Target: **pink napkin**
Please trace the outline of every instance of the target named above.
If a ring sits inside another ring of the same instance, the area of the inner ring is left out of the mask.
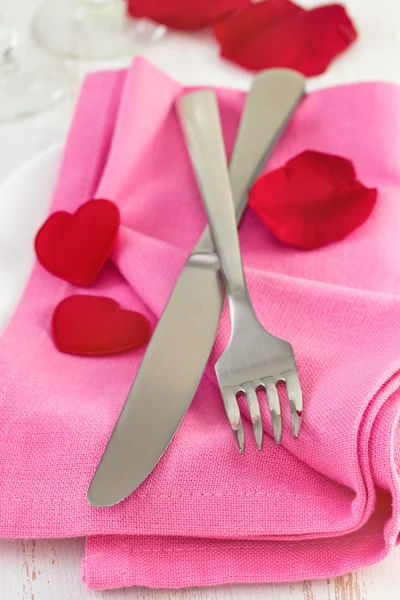
[[[261,321],[273,333],[291,341],[296,351],[305,400],[305,421],[298,441],[290,436],[288,406],[283,406],[283,445],[275,446],[267,410],[263,415],[266,434],[263,452],[257,451],[246,412],[245,417],[246,455],[239,456],[224,411],[212,366],[229,338],[229,318],[225,310],[209,365],[182,425],[158,466],[138,490],[121,504],[104,510],[88,506],[86,491],[142,358],[144,348],[118,357],[82,358],[58,353],[53,344],[50,328],[52,309],[67,294],[84,292],[50,275],[36,263],[20,305],[0,341],[0,535],[6,537],[57,537],[88,536],[82,576],[91,589],[134,585],[161,587],[199,586],[235,582],[283,581],[332,576],[381,560],[396,544],[400,527],[399,467],[400,461],[400,260],[399,255],[400,199],[400,88],[391,84],[368,83],[336,87],[309,94],[299,108],[267,166],[273,169],[306,148],[334,153],[353,159],[360,181],[379,190],[378,202],[369,221],[341,243],[310,252],[300,252],[276,242],[251,210],[246,213],[240,232],[250,293]],[[188,254],[205,224],[205,215],[172,104],[185,89],[143,59],[136,59],[128,71],[97,73],[87,77],[76,109],[51,209],[73,211],[92,196],[112,199],[120,207],[123,224],[112,261],[90,292],[114,297],[126,308],[143,311],[155,325]],[[243,92],[220,89],[218,93],[228,153],[232,147],[244,99]]]

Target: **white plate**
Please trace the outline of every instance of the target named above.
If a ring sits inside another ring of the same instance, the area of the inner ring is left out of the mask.
[[[34,158],[13,173],[0,187],[0,332],[5,327],[19,301],[26,284],[34,262],[34,239],[37,231],[46,218],[48,213],[57,177],[64,144],[60,143]]]

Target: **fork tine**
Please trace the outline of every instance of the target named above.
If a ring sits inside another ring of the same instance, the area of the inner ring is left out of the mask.
[[[240,420],[237,429],[233,429],[234,436],[236,440],[239,450],[240,454],[244,454],[244,432],[242,422],[240,418]]]
[[[262,451],[263,431],[259,404],[255,388],[251,385],[249,385],[244,387],[244,389],[252,423],[253,425],[253,429],[258,449]]]
[[[298,375],[295,371],[289,371],[283,375],[285,375],[286,386],[290,404],[292,423],[292,430],[294,438],[298,437],[301,426],[302,420],[303,405],[302,398],[302,392]]]
[[[272,379],[268,378],[263,381],[265,388],[268,401],[272,420],[275,441],[278,445],[281,441],[282,429],[282,424],[279,397],[276,387],[275,383]]]
[[[240,452],[242,455],[244,452],[244,434],[239,407],[235,394],[230,390],[221,390],[224,404],[227,416],[229,421]]]

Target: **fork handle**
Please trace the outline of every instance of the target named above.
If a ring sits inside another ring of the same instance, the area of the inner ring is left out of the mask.
[[[217,249],[227,289],[228,296],[231,298],[247,296],[247,289],[245,281],[238,236],[234,206],[217,100],[215,93],[211,90],[203,90],[183,95],[177,100],[178,113],[195,173],[201,192],[214,242]]]

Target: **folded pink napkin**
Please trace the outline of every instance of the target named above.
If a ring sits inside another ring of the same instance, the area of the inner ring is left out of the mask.
[[[55,537],[88,536],[82,576],[91,589],[135,585],[162,587],[200,586],[233,582],[285,581],[337,575],[382,559],[396,544],[400,528],[399,466],[400,462],[400,260],[398,250],[400,223],[400,87],[389,84],[366,83],[336,87],[309,94],[297,111],[267,167],[273,169],[307,148],[350,157],[363,184],[379,188],[378,202],[369,221],[342,242],[307,253],[277,243],[250,209],[246,214],[240,232],[248,283],[257,313],[267,330],[292,342],[296,352],[304,394],[305,418],[300,438],[296,441],[290,436],[288,406],[283,406],[283,445],[275,446],[267,410],[263,415],[266,434],[263,452],[256,450],[247,413],[245,419],[246,455],[238,455],[218,390],[213,365],[226,344],[230,330],[228,314],[224,312],[215,347],[195,398],[178,432],[158,466],[134,494],[115,507],[100,509],[87,505],[86,491],[142,358],[144,349],[114,357],[84,358],[62,354],[55,349],[49,327],[54,306],[68,294],[84,292],[54,277],[36,263],[20,305],[0,341],[0,535],[6,537]],[[174,110],[174,101],[185,89],[143,59],[136,59],[128,71],[97,73],[87,77],[76,109],[51,209],[72,211],[91,197],[109,198],[119,205],[123,223],[112,261],[90,292],[115,298],[123,307],[142,311],[156,324],[186,258],[205,224],[205,216]],[[243,92],[220,89],[218,93],[228,153],[232,147],[244,99]]]

